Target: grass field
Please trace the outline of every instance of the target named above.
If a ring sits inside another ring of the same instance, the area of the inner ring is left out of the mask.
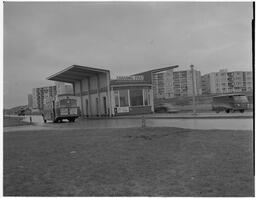
[[[252,131],[193,130],[173,128],[132,128],[127,129],[60,130],[56,131],[14,132],[4,133],[4,196],[11,196],[231,196],[254,196],[253,172]]]
[[[13,117],[5,116],[3,119],[3,125],[4,127],[17,126],[28,125],[31,123],[28,123],[21,120],[24,118],[20,117]]]

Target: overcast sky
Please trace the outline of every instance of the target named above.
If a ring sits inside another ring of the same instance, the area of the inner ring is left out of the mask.
[[[213,72],[226,68],[230,71],[235,70],[251,70],[251,33],[252,3],[209,3],[165,2],[161,3],[149,2],[128,2],[106,2],[102,3],[90,2],[76,2],[72,3],[64,2],[4,2],[4,108],[27,104],[27,94],[32,93],[32,88],[53,84],[45,78],[73,64],[109,69],[113,77],[120,75],[127,75],[152,69],[173,65],[179,65],[178,70],[189,69],[190,64],[195,65],[195,69],[200,70],[202,74]]]

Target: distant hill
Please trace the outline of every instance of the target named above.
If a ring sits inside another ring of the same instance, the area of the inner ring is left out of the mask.
[[[17,114],[18,111],[22,109],[26,109],[27,112],[28,110],[31,111],[29,110],[27,105],[21,105],[23,106],[19,106],[8,109],[4,109],[4,113],[3,111],[4,115],[10,115]]]

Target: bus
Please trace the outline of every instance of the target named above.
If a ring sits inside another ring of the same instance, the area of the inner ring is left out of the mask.
[[[212,110],[218,113],[222,111],[224,111],[227,113],[233,112],[235,111],[239,111],[242,113],[246,110],[248,109],[249,104],[248,100],[246,96],[242,94],[228,94],[226,95],[216,96],[212,98]]]
[[[74,96],[67,96],[63,95],[59,96],[58,95],[54,98],[49,98],[44,101],[44,107],[42,113],[43,119],[45,123],[49,120],[53,121],[54,123],[61,122],[64,120],[62,119],[66,119],[70,122],[75,122],[75,119],[79,117],[80,115],[80,110],[77,103],[78,103],[78,97]]]

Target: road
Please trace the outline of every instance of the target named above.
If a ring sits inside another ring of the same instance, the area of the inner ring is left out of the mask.
[[[239,113],[228,114],[229,118],[226,118],[227,114],[205,114],[207,113],[199,114],[192,118],[192,114],[181,114],[177,115],[171,114],[157,114],[145,115],[145,125],[148,127],[176,127],[194,129],[213,129],[236,130],[253,130],[253,124],[252,113],[247,112],[243,114]],[[115,118],[107,119],[86,119],[80,118],[74,123],[70,123],[66,122],[62,123],[51,123],[51,122],[44,124],[41,116],[32,116],[32,122],[35,124],[31,126],[13,127],[5,127],[5,131],[11,131],[16,129],[23,130],[49,129],[57,129],[55,128],[67,129],[84,128],[82,129],[91,128],[117,128],[138,127],[142,127],[142,116],[119,117]],[[29,122],[31,116],[25,116],[24,119],[25,121]],[[221,119],[216,119],[216,115],[220,116]]]

